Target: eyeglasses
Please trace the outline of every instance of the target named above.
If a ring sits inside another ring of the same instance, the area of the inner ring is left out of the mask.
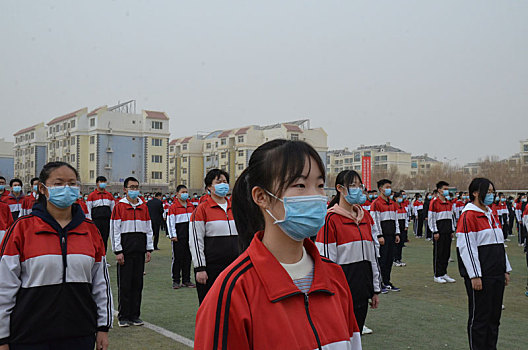
[[[49,186],[45,186],[48,187],[61,187],[65,186],[74,187],[80,187],[81,185],[82,184],[78,181],[73,182],[65,182],[57,181],[55,182]]]
[[[130,186],[128,187],[127,188],[127,189],[132,190],[138,190],[139,188],[139,186]]]
[[[363,191],[365,190],[365,186],[362,184],[358,185],[360,186],[354,184],[350,184],[349,187],[349,189],[354,189],[352,190],[361,189],[359,190]]]

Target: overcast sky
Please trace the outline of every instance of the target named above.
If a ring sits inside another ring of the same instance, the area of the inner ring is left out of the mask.
[[[12,134],[21,128],[85,107],[90,109],[106,104],[111,105],[131,99],[137,100],[137,109],[163,110],[170,116],[172,138],[211,130],[310,118],[312,127],[324,127],[330,149],[388,142],[414,154],[427,152],[441,160],[445,157],[464,163],[489,155],[507,157],[519,151],[519,140],[528,138],[528,2],[515,0],[359,1],[239,1],[0,1],[0,95],[1,121],[0,136],[12,140]]]

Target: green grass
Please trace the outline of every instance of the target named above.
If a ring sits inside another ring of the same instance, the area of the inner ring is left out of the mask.
[[[468,349],[468,342],[466,333],[467,313],[467,298],[463,282],[458,273],[457,261],[449,264],[448,274],[458,280],[455,284],[433,284],[432,256],[432,243],[412,237],[403,252],[403,260],[407,262],[407,267],[393,267],[392,281],[403,291],[380,296],[380,309],[369,311],[366,324],[375,331],[372,335],[364,335],[362,339],[364,349]],[[160,244],[161,251],[154,252],[152,262],[146,265],[141,318],[147,321],[193,340],[195,317],[198,305],[196,290],[185,288],[173,291],[170,273],[171,254],[169,240],[162,236]],[[511,350],[526,349],[528,342],[526,332],[528,328],[528,298],[523,295],[528,277],[525,259],[522,249],[518,247],[516,241],[512,240],[508,245],[507,252],[513,268],[511,285],[506,288],[504,302],[506,308],[502,314],[498,348]],[[187,347],[143,327],[132,327],[120,330],[115,321],[115,327],[110,333],[110,349],[188,349]],[[115,260],[110,254],[112,286],[117,309]],[[455,240],[452,246],[452,257],[455,257]]]

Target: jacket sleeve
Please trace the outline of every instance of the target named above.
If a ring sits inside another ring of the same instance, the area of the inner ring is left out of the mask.
[[[5,212],[4,214],[6,218],[6,224],[7,222],[6,230],[13,224],[14,220],[8,206],[5,206]]]
[[[113,323],[113,316],[112,312],[113,308],[113,303],[109,276],[104,249],[104,245],[100,235],[96,234],[94,238],[96,251],[95,261],[92,270],[92,297],[97,307],[97,330],[99,331],[108,332],[109,328],[111,328]]]
[[[523,221],[519,220],[518,221],[523,223],[526,229],[528,230],[528,211],[525,211],[524,215],[522,216],[522,220]],[[528,209],[528,206],[527,207]]]
[[[324,226],[320,229],[317,235],[315,244],[319,251],[320,255],[329,259],[337,263],[337,242],[336,231],[334,223],[331,219],[333,215],[327,215]]]
[[[90,194],[87,199],[86,204],[88,211],[88,213],[91,219],[91,214],[93,206],[92,194]]]
[[[176,225],[176,219],[175,212],[174,214],[172,207],[171,209],[170,207],[169,212],[167,219],[167,228],[169,236],[169,238],[177,238]]]
[[[399,224],[396,210],[395,213],[395,219],[394,217],[395,223],[395,229],[396,227],[395,235],[399,235],[401,234],[399,226]]]
[[[466,219],[467,214],[463,213],[461,219],[461,223],[457,231],[457,238],[456,242],[459,253],[465,268],[470,278],[482,277],[481,268],[479,258],[477,234],[476,232],[472,232],[471,228]]]
[[[0,335],[0,345],[8,344],[10,335],[10,319],[11,313],[16,303],[16,296],[21,286],[21,281],[20,277],[21,273],[20,252],[19,250],[18,237],[12,233],[16,229],[16,225],[10,228],[5,235],[1,245],[2,249],[0,252]]]
[[[370,213],[374,222],[373,227],[373,235],[377,235],[375,236],[379,238],[384,236],[381,228],[380,215],[376,205],[374,205],[374,209],[371,204],[371,211]],[[376,203],[378,202],[373,202]]]
[[[430,206],[428,216],[428,224],[430,229],[433,234],[438,233],[438,230],[436,224],[436,212],[434,212],[434,206],[432,201],[430,204]]]
[[[191,217],[190,227],[192,231],[192,235],[189,239],[189,243],[194,267],[197,272],[201,271],[205,271],[206,263],[204,251],[205,229],[205,219],[203,211],[203,206],[199,206],[194,212]]]
[[[147,230],[146,235],[146,249],[148,252],[152,252],[154,250],[153,237],[153,232],[152,228],[151,219],[147,208],[145,207],[147,219],[148,219],[148,223],[146,229]]]
[[[120,213],[120,206],[116,205],[113,210],[110,222],[110,235],[112,246],[113,251],[115,255],[122,253],[123,249],[121,243],[121,227],[122,219]]]

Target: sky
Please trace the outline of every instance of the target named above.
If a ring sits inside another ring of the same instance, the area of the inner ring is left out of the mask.
[[[328,133],[328,147],[332,149],[389,143],[413,154],[426,154],[462,164],[493,155],[504,158],[520,151],[519,141],[528,137],[528,2],[515,0],[489,1],[444,0],[314,1],[303,0],[224,1],[24,1],[0,0],[0,136],[13,141],[12,134],[20,129],[85,107],[89,109],[134,99],[138,109],[162,110],[169,115],[172,138],[208,131],[310,118],[312,127],[322,127]]]

